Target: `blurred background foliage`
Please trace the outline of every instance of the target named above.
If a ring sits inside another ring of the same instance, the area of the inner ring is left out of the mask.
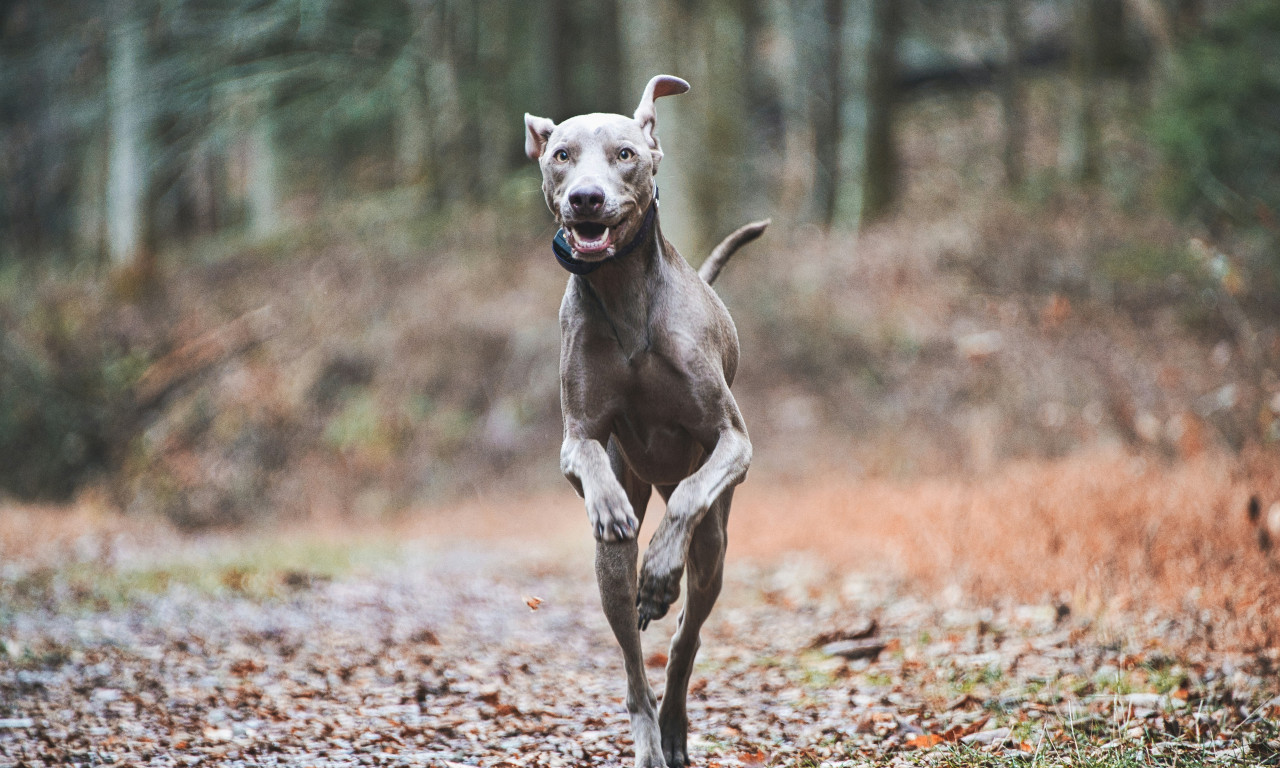
[[[1153,131],[1174,172],[1168,193],[1178,212],[1191,215],[1217,228],[1233,223],[1264,222],[1274,226],[1273,212],[1280,208],[1280,186],[1277,182],[1277,170],[1280,166],[1280,7],[1273,3],[1241,3],[1178,49],[1166,90],[1152,118]]]
[[[906,474],[981,470],[1009,457],[1054,456],[1110,441],[1172,457],[1205,450],[1251,450],[1280,438],[1280,340],[1280,8],[1269,0],[591,0],[503,3],[486,0],[6,0],[0,18],[0,493],[61,500],[97,488],[120,506],[197,526],[292,515],[386,515],[440,496],[529,487],[553,478],[558,431],[555,302],[564,280],[544,254],[551,232],[534,169],[522,153],[524,111],[559,120],[586,111],[631,112],[648,77],[662,71],[690,79],[693,92],[661,103],[663,228],[691,260],[747,217],[773,216],[769,239],[736,262],[723,286],[748,352],[739,388],[766,471]]]

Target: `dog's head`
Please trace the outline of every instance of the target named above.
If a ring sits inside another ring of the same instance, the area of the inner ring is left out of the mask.
[[[690,84],[679,78],[660,74],[649,81],[634,116],[599,113],[577,116],[557,124],[549,119],[525,114],[527,156],[540,162],[546,203],[563,229],[576,257],[588,261],[597,261],[611,256],[636,234],[654,197],[654,180],[662,154],[656,134],[655,98],[687,92]]]

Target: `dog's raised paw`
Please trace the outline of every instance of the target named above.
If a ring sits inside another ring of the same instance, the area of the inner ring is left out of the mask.
[[[647,559],[641,572],[639,587],[637,593],[638,625],[641,630],[647,629],[650,622],[661,618],[666,615],[671,605],[678,599],[682,569],[677,568],[658,575]]]

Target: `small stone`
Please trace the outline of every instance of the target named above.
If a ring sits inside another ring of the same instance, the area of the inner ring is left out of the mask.
[[[962,737],[961,741],[966,744],[973,745],[985,745],[1002,743],[1009,738],[1011,731],[1008,727],[982,731]]]
[[[876,640],[847,640],[828,643],[822,647],[822,651],[827,654],[851,660],[862,659],[876,659],[886,647],[887,643]]]

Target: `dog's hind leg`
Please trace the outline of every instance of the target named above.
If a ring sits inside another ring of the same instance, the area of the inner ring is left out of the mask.
[[[603,610],[622,651],[627,680],[626,704],[630,716],[637,768],[661,768],[665,766],[658,723],[656,697],[647,680],[643,656],[636,603],[638,547],[637,538],[619,541],[597,541],[595,566]],[[610,440],[607,449],[612,467],[626,493],[638,520],[642,521],[652,488],[634,475],[626,465],[614,441]]]
[[[696,655],[700,645],[699,632],[717,600],[721,588],[727,540],[727,523],[733,490],[729,488],[717,500],[694,532],[687,558],[687,573],[685,603],[678,619],[678,628],[672,639],[666,671],[666,684],[659,717],[663,753],[669,768],[681,768],[691,764],[687,750],[687,730],[686,697]]]

